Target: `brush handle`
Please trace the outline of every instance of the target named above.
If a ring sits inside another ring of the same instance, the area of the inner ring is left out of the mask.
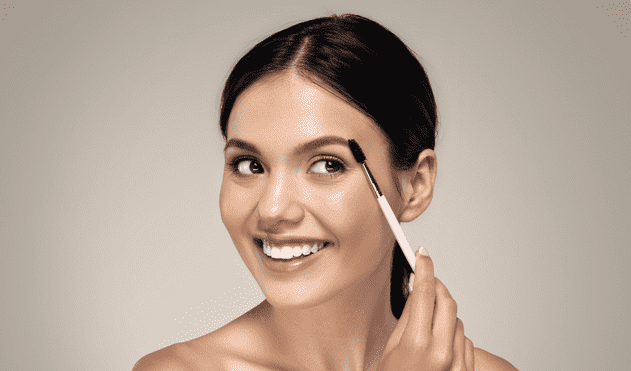
[[[413,272],[415,271],[415,256],[408,242],[400,225],[396,216],[392,210],[384,195],[382,195],[377,198],[377,200],[396,238]]]

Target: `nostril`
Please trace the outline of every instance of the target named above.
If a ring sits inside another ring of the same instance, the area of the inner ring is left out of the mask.
[[[300,200],[303,193],[298,190],[298,185],[293,183],[288,177],[279,175],[269,179],[269,183],[259,199],[256,211],[261,223],[271,227],[276,226],[283,221],[292,223],[299,222],[304,216],[305,212]]]
[[[296,223],[301,221],[304,217],[305,213],[303,207],[297,202],[289,202],[284,204],[266,208],[260,205],[257,211],[259,222],[259,227],[264,230],[269,231],[279,228],[279,224],[284,222],[289,223]]]

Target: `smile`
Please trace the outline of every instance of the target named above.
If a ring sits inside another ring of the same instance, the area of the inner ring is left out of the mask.
[[[288,242],[284,243],[280,242],[274,242],[256,239],[257,245],[262,248],[265,255],[275,260],[288,261],[296,260],[306,256],[314,254],[326,247],[331,243],[327,242],[306,242],[302,243],[294,242]]]

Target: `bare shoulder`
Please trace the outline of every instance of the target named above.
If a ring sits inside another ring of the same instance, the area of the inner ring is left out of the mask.
[[[172,345],[147,355],[139,360],[132,371],[182,371],[215,370],[276,370],[284,368],[276,364],[276,353],[268,347],[272,342],[260,324],[256,319],[261,315],[260,306],[213,332],[189,341]]]
[[[143,357],[137,362],[132,371],[187,371],[210,370],[233,370],[237,369],[258,370],[265,370],[257,364],[226,347],[216,344],[217,339],[221,343],[220,337],[211,333],[204,337],[181,343],[177,343],[149,354]]]
[[[267,325],[266,309],[268,305],[264,302],[220,329],[197,339],[191,340],[190,345],[197,351],[199,361],[214,358],[213,366],[218,370],[251,370],[255,371],[282,370],[286,368],[279,363],[280,356],[277,349],[272,345],[276,343]],[[204,370],[211,369],[205,362],[198,362],[199,368]]]
[[[190,371],[195,369],[191,361],[194,357],[194,351],[187,343],[177,343],[151,353],[141,358],[134,366],[133,371]]]
[[[474,348],[475,366],[475,371],[518,371],[512,364],[502,358],[492,354],[484,350],[478,348]]]

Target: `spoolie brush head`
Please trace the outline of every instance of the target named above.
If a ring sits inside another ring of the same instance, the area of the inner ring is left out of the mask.
[[[349,139],[348,141],[350,149],[356,161],[361,164],[365,162],[366,158],[363,151],[362,150],[358,143],[353,139]]]

